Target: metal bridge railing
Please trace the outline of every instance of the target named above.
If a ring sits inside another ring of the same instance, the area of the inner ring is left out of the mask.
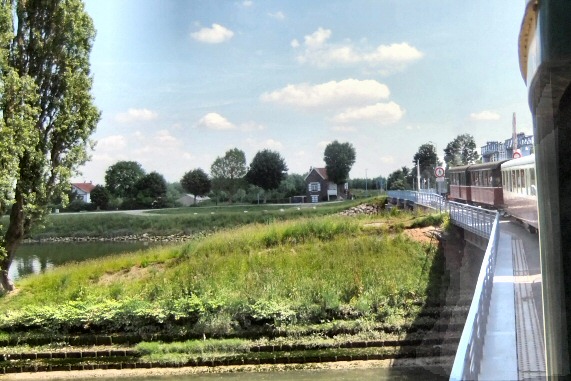
[[[490,305],[499,236],[499,213],[496,213],[495,221],[492,225],[490,238],[479,275],[474,294],[464,328],[461,337],[456,354],[450,377],[450,380],[472,380],[477,379],[480,372],[480,365],[483,353],[484,340]]]
[[[489,239],[486,251],[483,260],[474,294],[466,321],[458,347],[450,378],[450,380],[464,380],[477,379],[479,374],[483,351],[484,339],[489,312],[500,230],[499,225],[499,212],[493,211],[455,202],[447,202],[441,195],[420,193],[409,191],[389,191],[387,196],[399,200],[407,200],[442,211],[448,212],[453,223],[469,231]]]

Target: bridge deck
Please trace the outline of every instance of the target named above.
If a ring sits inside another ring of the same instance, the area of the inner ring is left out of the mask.
[[[494,276],[490,309],[484,342],[484,347],[479,380],[505,380],[542,379],[545,375],[545,367],[543,343],[543,320],[541,302],[541,282],[538,240],[536,235],[532,235],[522,228],[503,220],[500,224],[500,239],[496,262],[496,268]]]

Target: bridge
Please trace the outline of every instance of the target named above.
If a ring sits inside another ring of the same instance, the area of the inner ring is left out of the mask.
[[[449,213],[451,222],[464,230],[487,240],[487,245],[467,317],[455,357],[449,380],[508,380],[545,379],[545,362],[543,340],[543,318],[541,304],[541,275],[539,271],[539,251],[537,239],[508,221],[502,220],[498,212],[459,203],[448,201],[438,194],[409,191],[388,191],[391,203],[407,207],[420,206],[443,212]]]

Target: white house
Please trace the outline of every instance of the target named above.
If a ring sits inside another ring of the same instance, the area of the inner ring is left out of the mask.
[[[86,203],[91,203],[90,196],[91,191],[96,187],[90,182],[91,183],[87,183],[83,182],[85,183],[72,183],[72,192],[75,192],[77,195],[77,199],[79,199],[85,202]]]

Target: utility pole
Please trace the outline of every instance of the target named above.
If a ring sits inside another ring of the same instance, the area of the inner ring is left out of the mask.
[[[367,167],[365,170],[366,177],[365,175],[366,181],[366,190],[365,188],[366,192],[366,197],[368,197],[368,184],[367,171]]]

